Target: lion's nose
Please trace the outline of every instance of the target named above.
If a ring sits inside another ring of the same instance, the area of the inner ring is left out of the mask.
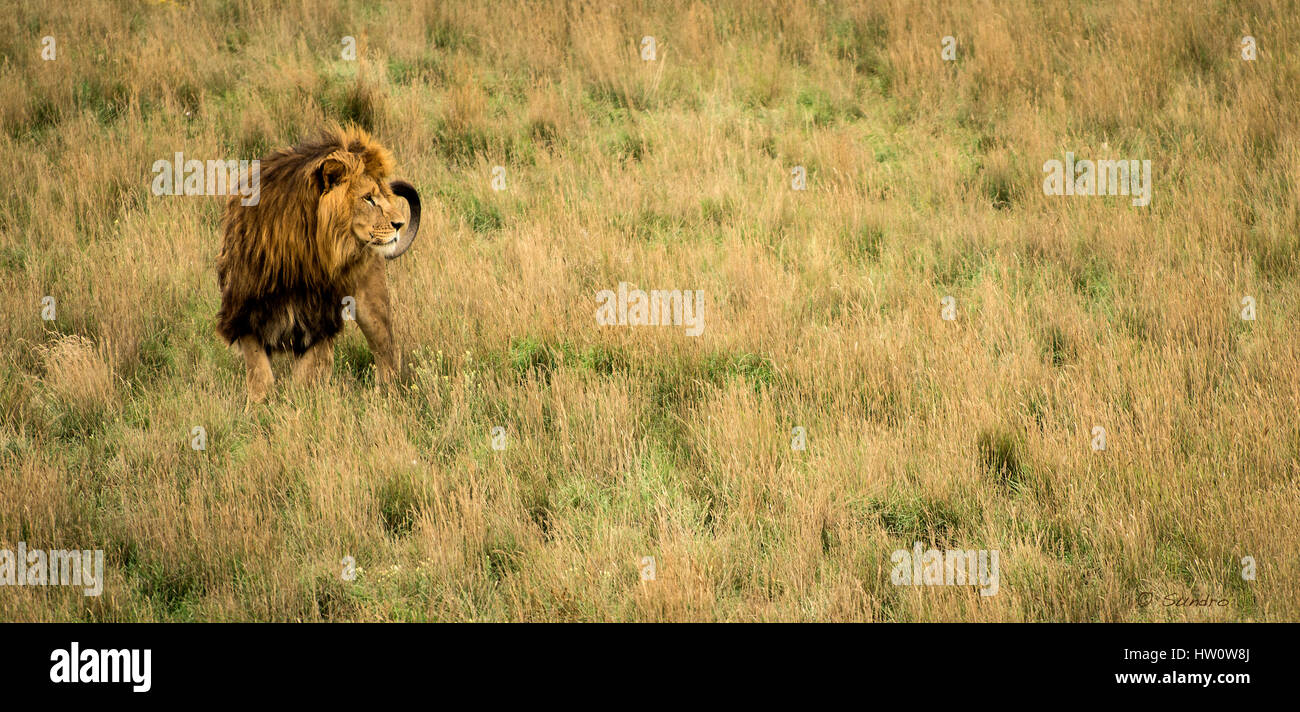
[[[390,223],[395,230],[400,230],[406,223],[403,221],[394,221]]]

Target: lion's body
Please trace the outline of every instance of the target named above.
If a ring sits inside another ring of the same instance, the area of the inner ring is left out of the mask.
[[[259,401],[271,381],[266,355],[288,351],[300,359],[332,360],[332,340],[342,330],[346,296],[355,299],[356,317],[376,353],[381,370],[391,373],[398,365],[392,350],[384,255],[397,243],[406,217],[398,217],[397,199],[389,183],[394,164],[390,153],[359,129],[334,129],[317,140],[280,150],[261,162],[260,198],[256,205],[242,206],[237,197],[229,200],[223,220],[224,237],[216,268],[223,301],[217,317],[217,331],[228,343],[239,343],[248,361],[250,398]],[[412,239],[419,222],[417,214],[411,228]]]
[[[228,315],[224,315],[220,325],[222,336],[233,343],[246,334],[255,335],[269,352],[291,352],[297,356],[304,354],[313,344],[336,336],[343,328],[342,308],[334,306],[343,304],[343,297],[351,294],[350,290],[331,288],[321,291],[287,288],[280,291],[270,292],[259,298],[244,301]]]

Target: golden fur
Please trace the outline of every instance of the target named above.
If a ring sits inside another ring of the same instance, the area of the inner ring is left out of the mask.
[[[239,343],[248,362],[250,399],[261,400],[271,382],[267,354],[288,350],[302,361],[332,361],[332,341],[343,326],[346,296],[355,299],[356,319],[368,338],[383,376],[391,375],[398,362],[392,348],[384,257],[394,257],[410,245],[418,228],[419,201],[414,189],[404,182],[390,182],[395,164],[391,153],[360,128],[331,127],[318,139],[277,151],[261,162],[260,198],[255,205],[243,206],[237,195],[228,202],[223,219],[223,243],[216,265],[223,301],[217,319],[217,331],[229,343]],[[410,219],[407,234],[399,231]]]

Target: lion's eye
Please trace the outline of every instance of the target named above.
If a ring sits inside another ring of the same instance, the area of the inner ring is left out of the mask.
[[[364,197],[364,200],[371,205],[374,206],[376,205],[375,201],[373,200],[373,196],[369,195],[368,195]]]

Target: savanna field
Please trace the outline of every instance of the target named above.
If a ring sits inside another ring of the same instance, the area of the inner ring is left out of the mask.
[[[1300,619],[1300,200],[1300,7],[1294,2],[628,2],[212,2],[7,3],[0,20],[0,157],[7,169],[0,214],[0,548],[104,549],[103,595],[64,586],[0,588],[0,621],[1294,621]],[[298,387],[281,356],[269,402],[246,407],[243,359],[215,335],[222,196],[154,196],[151,167],[159,158],[254,159],[317,134],[329,122],[364,126],[386,145],[425,201],[419,240],[388,268],[403,373],[391,388],[377,382],[373,355],[355,324],[343,331],[328,384]],[[1151,161],[1149,205],[1121,196],[1045,195],[1043,164],[1075,158]],[[703,291],[703,328],[598,325],[597,292],[631,288]],[[922,548],[999,551],[1000,587],[894,585],[892,553]],[[1164,605],[1165,596],[1209,601],[1211,605]],[[1243,59],[1244,36],[1254,37],[1257,59]]]

